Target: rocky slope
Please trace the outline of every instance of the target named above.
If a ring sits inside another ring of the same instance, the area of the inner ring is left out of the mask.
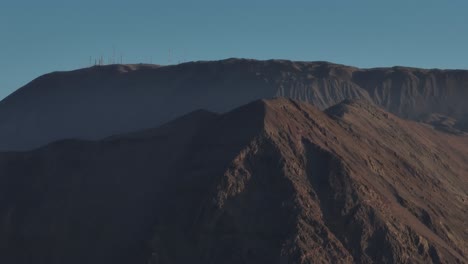
[[[427,125],[403,120],[363,100],[349,100],[322,111],[311,105],[287,99],[258,100],[222,115],[198,111],[158,128],[112,137],[99,141],[60,141],[30,152],[10,152],[0,154],[0,262],[6,263],[298,263],[468,263],[468,233],[466,227],[468,195],[468,137],[439,132]]]
[[[0,150],[28,150],[56,140],[68,138],[99,139],[113,134],[129,132],[159,125],[176,117],[199,108],[217,112],[224,112],[256,99],[282,96],[308,102],[323,110],[346,99],[366,99],[401,117],[433,123],[437,127],[453,133],[460,133],[468,128],[468,106],[465,102],[468,97],[468,71],[458,70],[430,70],[400,67],[369,69],[363,69],[324,62],[297,62],[277,60],[264,61],[229,59],[221,61],[187,63],[173,66],[139,65],[119,65],[99,66],[68,72],[56,72],[39,77],[0,102]]]

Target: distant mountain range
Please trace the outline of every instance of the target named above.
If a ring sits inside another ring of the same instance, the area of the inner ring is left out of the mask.
[[[284,98],[270,100],[258,100],[221,115],[204,111],[196,111],[157,128],[114,136],[98,141],[63,140],[29,152],[0,153],[0,263],[100,263],[334,263],[468,263],[468,235],[466,227],[468,192],[468,137],[439,132],[424,124],[403,120],[364,100],[347,100],[322,112],[312,105]]]
[[[29,150],[57,140],[69,138],[100,139],[108,136],[157,126],[174,118],[196,109],[205,109],[216,112],[225,112],[256,99],[282,96],[310,103],[322,110],[346,99],[367,99],[386,110],[403,118],[425,122],[447,132],[461,134],[468,130],[468,70],[431,70],[402,67],[363,69],[324,62],[298,62],[279,60],[260,61],[241,59],[229,59],[220,61],[186,63],[174,66],[140,65],[117,65],[99,66],[67,72],[57,72],[44,75],[31,82],[0,102],[0,150]]]

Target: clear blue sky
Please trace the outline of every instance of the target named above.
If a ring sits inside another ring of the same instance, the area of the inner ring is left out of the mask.
[[[124,63],[152,62],[158,64],[165,64],[196,60],[213,60],[235,57],[263,59],[277,58],[308,61],[323,60],[363,67],[388,66],[400,65],[433,68],[468,68],[468,0],[365,0],[275,1],[235,0],[148,1],[50,0],[0,0],[0,99],[40,75],[57,70],[67,70],[89,66],[89,58],[103,56],[107,59],[113,56],[114,49],[117,59],[122,53]],[[169,62],[169,49],[172,54]]]

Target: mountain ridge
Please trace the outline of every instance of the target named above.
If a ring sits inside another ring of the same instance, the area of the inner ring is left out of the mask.
[[[286,97],[311,103],[321,109],[325,109],[346,99],[366,99],[390,112],[407,119],[426,122],[451,133],[461,133],[466,130],[468,122],[468,107],[463,100],[468,97],[468,70],[431,70],[400,67],[364,69],[325,62],[298,62],[282,60],[265,61],[229,59],[224,61],[193,62],[168,66],[136,65],[120,65],[98,66],[70,72],[49,74],[31,82],[0,102],[0,150],[27,150],[55,140],[66,138],[99,139],[112,135],[153,127],[196,109],[202,108],[214,112],[225,112],[256,99],[279,97]]]
[[[348,100],[335,107],[346,110],[344,115],[336,115],[334,111],[321,111],[312,105],[285,98],[269,100],[257,100],[222,115],[190,114],[163,128],[129,135],[142,140],[126,140],[124,136],[94,142],[64,141],[30,152],[0,153],[0,224],[0,250],[15,263],[27,263],[27,257],[49,263],[133,263],[137,260],[147,263],[289,263],[337,262],[346,263],[467,263],[467,233],[463,226],[466,218],[468,155],[468,137],[438,132],[425,125],[401,119],[363,100]],[[103,230],[96,240],[96,230]],[[200,120],[201,127],[191,117]]]

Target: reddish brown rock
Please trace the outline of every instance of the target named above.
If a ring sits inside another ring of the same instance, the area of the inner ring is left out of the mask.
[[[199,111],[156,129],[113,137],[100,141],[61,141],[30,152],[4,153],[0,155],[0,257],[4,263],[374,263],[467,263],[468,235],[466,228],[468,191],[468,137],[439,132],[426,125],[403,120],[365,101],[346,101],[323,112],[311,105],[283,98],[271,100],[260,100],[221,115]]]

